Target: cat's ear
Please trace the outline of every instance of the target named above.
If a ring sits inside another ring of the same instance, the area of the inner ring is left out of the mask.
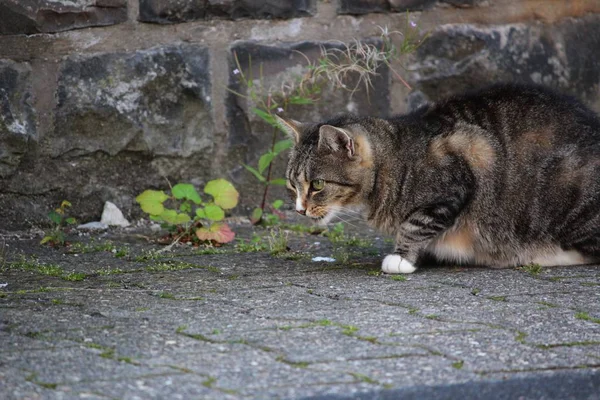
[[[296,145],[299,141],[302,133],[303,127],[303,123],[299,122],[292,119],[288,120],[284,119],[277,115],[275,115],[275,119],[279,128],[283,130],[289,138],[293,140]]]
[[[353,157],[355,153],[355,146],[354,141],[350,135],[346,130],[329,125],[322,125],[319,130],[319,137],[318,148],[322,150],[326,150],[333,153],[344,152],[349,157]]]

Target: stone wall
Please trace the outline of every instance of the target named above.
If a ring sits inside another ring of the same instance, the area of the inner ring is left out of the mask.
[[[420,31],[432,33],[416,53],[393,66],[412,87],[409,91],[392,71],[380,70],[370,94],[327,91],[320,105],[298,107],[289,115],[310,121],[342,111],[384,116],[409,110],[424,102],[466,89],[500,81],[540,82],[578,96],[600,112],[600,0],[204,0],[0,0],[0,229],[18,229],[43,225],[46,212],[65,198],[71,201],[80,220],[98,219],[105,200],[113,201],[132,218],[140,215],[133,197],[148,187],[165,187],[166,182],[190,181],[199,185],[214,177],[226,177],[242,190],[240,213],[259,200],[259,189],[241,163],[254,164],[271,139],[270,128],[248,112],[248,103],[227,89],[240,90],[233,54],[237,55],[243,70],[249,74],[248,55],[254,66],[262,64],[265,75],[273,85],[301,70],[307,61],[297,51],[315,59],[321,46],[358,39],[374,40],[385,26],[392,30],[405,26],[407,9]]]

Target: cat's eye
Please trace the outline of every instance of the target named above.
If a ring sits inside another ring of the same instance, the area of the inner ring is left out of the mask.
[[[321,179],[317,179],[312,181],[311,182],[311,189],[314,191],[319,191],[323,189],[325,185],[325,181]]]

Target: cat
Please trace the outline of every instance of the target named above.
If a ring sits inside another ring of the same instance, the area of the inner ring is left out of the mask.
[[[538,86],[500,84],[426,105],[408,114],[386,119],[343,114],[321,123],[302,123],[277,117],[278,124],[294,141],[286,172],[287,186],[295,202],[297,212],[323,223],[331,221],[337,214],[360,213],[370,225],[395,237],[395,250],[382,261],[382,271],[386,273],[411,273],[415,271],[422,256],[432,256],[438,261],[494,267],[511,267],[534,263],[543,266],[590,264],[600,261],[600,118],[575,99]]]

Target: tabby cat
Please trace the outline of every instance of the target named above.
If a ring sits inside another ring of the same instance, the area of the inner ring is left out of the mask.
[[[499,85],[476,92],[453,97],[435,104],[426,105],[409,114],[387,119],[343,115],[322,123],[308,124],[278,119],[279,124],[295,140],[286,174],[288,188],[296,202],[296,212],[327,224],[338,213],[360,213],[373,226],[395,237],[395,250],[383,260],[382,271],[386,273],[413,273],[422,256],[429,255],[440,261],[495,267],[508,267],[535,263],[543,266],[587,264],[600,261],[600,120],[594,113],[576,100],[537,86]]]

